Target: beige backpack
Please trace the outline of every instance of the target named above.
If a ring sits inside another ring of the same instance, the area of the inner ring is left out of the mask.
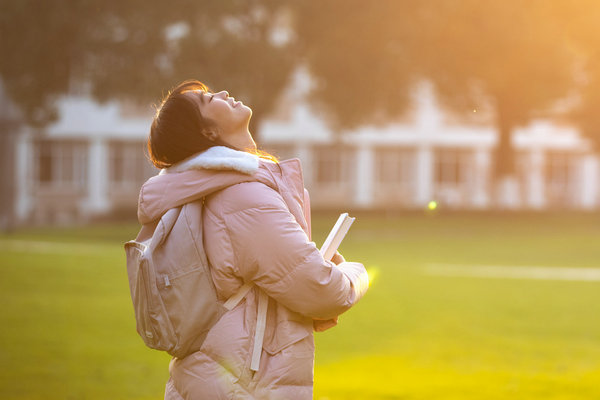
[[[208,261],[204,249],[200,228],[198,237],[194,237],[188,226],[192,224],[202,224],[202,212],[203,204],[200,200],[168,210],[160,219],[151,237],[141,242],[134,240],[125,243],[125,248],[130,291],[135,313],[137,331],[148,347],[165,351],[174,356],[181,358],[195,351],[199,350],[209,330],[228,309],[232,309],[250,289],[251,285],[244,285],[240,291],[225,303],[218,301],[215,288],[210,274]],[[170,240],[170,233],[176,233],[177,240]]]

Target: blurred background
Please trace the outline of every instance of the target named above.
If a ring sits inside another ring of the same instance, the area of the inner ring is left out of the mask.
[[[109,214],[132,215],[141,183],[155,172],[144,157],[144,146],[152,116],[163,95],[183,79],[198,78],[215,90],[225,89],[254,109],[252,132],[261,146],[281,158],[298,157],[302,160],[315,208],[392,209],[419,209],[433,202],[450,209],[598,209],[600,205],[600,166],[595,145],[600,137],[600,114],[597,109],[600,90],[600,38],[597,27],[600,9],[594,0],[562,1],[380,1],[367,5],[357,1],[178,1],[171,2],[66,0],[1,1],[0,130],[3,169],[1,225],[5,229],[24,224],[71,223]]]
[[[365,262],[374,278],[370,294],[332,330],[317,336],[315,399],[529,399],[600,399],[600,320],[599,261],[600,219],[600,4],[595,0],[381,0],[369,2],[353,0],[169,0],[0,0],[0,302],[0,398],[161,398],[169,358],[144,348],[135,332],[121,243],[135,237],[137,199],[141,183],[158,172],[146,159],[145,144],[152,117],[166,92],[184,79],[200,79],[215,91],[225,90],[254,109],[251,130],[259,146],[282,159],[300,157],[312,200],[315,241],[320,244],[341,210],[359,217],[342,249],[347,258]]]

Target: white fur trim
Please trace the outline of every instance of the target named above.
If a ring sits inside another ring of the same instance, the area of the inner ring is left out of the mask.
[[[259,169],[259,156],[242,151],[238,151],[224,146],[214,146],[202,152],[194,155],[166,169],[161,170],[160,174],[176,172],[180,172],[193,169],[232,170],[252,175]]]

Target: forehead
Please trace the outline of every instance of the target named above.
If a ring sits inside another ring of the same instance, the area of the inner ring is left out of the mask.
[[[208,93],[202,90],[190,90],[185,92],[181,94],[193,100],[197,103],[199,104],[203,104],[203,96],[207,94]]]
[[[193,97],[199,97],[202,95],[207,93],[206,91],[200,90],[188,90],[184,92],[182,92],[183,95]]]

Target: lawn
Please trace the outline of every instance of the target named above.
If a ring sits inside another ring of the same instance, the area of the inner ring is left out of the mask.
[[[600,218],[594,214],[441,214],[433,215],[410,214],[360,215],[341,249],[347,259],[364,262],[374,277],[372,287],[363,300],[340,319],[339,327],[316,335],[315,399],[600,399],[600,280],[547,278],[543,279],[478,276],[467,271],[494,266],[526,270],[536,266],[552,272],[560,267],[595,271],[600,265]],[[167,375],[168,355],[147,349],[135,332],[121,243],[134,236],[138,226],[127,223],[67,229],[28,229],[0,237],[0,399],[161,399]],[[337,216],[319,213],[313,220],[314,240],[320,244]],[[448,274],[438,272],[458,267],[460,273]]]

